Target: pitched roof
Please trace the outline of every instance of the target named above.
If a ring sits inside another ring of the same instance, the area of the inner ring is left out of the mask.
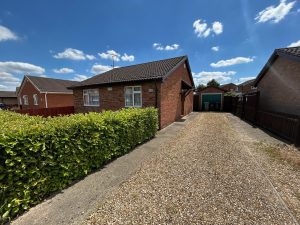
[[[50,78],[40,77],[25,75],[39,90],[41,92],[49,92],[68,93],[72,93],[72,90],[66,88],[68,87],[76,84],[80,82],[74,81],[66,80]]]
[[[248,80],[238,85],[239,86],[244,86],[254,82],[256,79],[250,79],[252,80]]]
[[[16,98],[17,97],[16,92],[12,91],[0,91],[0,97],[5,98]]]
[[[264,75],[272,65],[279,56],[280,56],[293,60],[300,62],[300,45],[299,47],[295,47],[285,48],[275,49],[273,53],[258,75],[255,81],[254,86],[258,86],[257,85]]]
[[[128,66],[116,68],[93,77],[83,81],[70,87],[71,89],[77,87],[97,85],[106,84],[128,82],[132,81],[151,80],[164,79],[175,69],[182,63],[188,60],[187,56],[181,56],[179,57],[172,58],[156,61],[150,62]],[[187,66],[190,73],[191,74],[190,68],[187,62]]]
[[[300,46],[298,47],[294,47],[286,48],[276,49],[277,52],[279,52],[290,55],[298,57],[300,57]]]

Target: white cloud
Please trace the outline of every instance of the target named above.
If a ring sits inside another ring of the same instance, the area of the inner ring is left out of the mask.
[[[299,40],[295,42],[294,42],[287,46],[288,47],[299,47],[300,45],[300,40]]]
[[[19,86],[21,81],[19,81],[21,80],[10,73],[4,72],[0,72],[0,81],[1,85],[0,86],[0,90],[15,90],[16,86]]]
[[[243,77],[239,78],[237,84],[239,84],[249,80],[255,79],[257,77],[253,76],[249,76],[251,77]]]
[[[219,46],[215,46],[210,49],[217,52],[218,50],[219,52]]]
[[[98,74],[103,73],[112,69],[112,67],[110,66],[98,64],[94,64],[91,69],[91,72],[95,74]]]
[[[213,32],[218,35],[222,33],[223,31],[223,26],[221,22],[217,21],[215,21],[214,23],[213,21],[212,28]]]
[[[45,70],[44,68],[31,64],[22,62],[6,61],[8,62],[0,62],[0,72],[17,73],[23,73],[21,74],[29,73],[38,74],[42,74],[46,71]]]
[[[0,42],[3,41],[13,40],[17,40],[18,38],[18,36],[13,32],[9,29],[8,28],[1,25],[0,26]]]
[[[253,61],[254,61],[254,57],[250,58],[244,57],[238,57],[234,58],[226,60],[221,60],[216,63],[211,63],[210,66],[215,67],[224,67],[240,64],[249,63]]]
[[[225,72],[215,71],[210,72],[206,71],[203,71],[199,73],[193,73],[193,77],[195,81],[195,83],[200,84],[207,84],[207,82],[213,79],[214,79],[220,83],[228,82],[228,81],[232,79],[231,75],[232,76],[236,74],[236,72],[234,71],[229,71]]]
[[[108,59],[112,60],[117,61],[117,62],[121,60],[123,61],[127,61],[131,62],[135,60],[135,59],[134,55],[128,55],[125,53],[121,56],[122,55],[114,50],[109,50],[107,51],[102,53],[98,53],[99,57],[103,59]]]
[[[63,68],[59,69],[53,69],[53,72],[60,74],[72,73],[75,71],[73,69],[69,68]]]
[[[167,51],[171,51],[179,49],[180,45],[178,44],[167,45],[165,46],[161,45],[161,43],[154,43],[153,46],[154,49],[162,51],[164,50]]]
[[[88,76],[79,74],[76,74],[73,79],[75,81],[82,81],[87,79],[91,77]]]
[[[202,24],[201,22],[201,19],[197,19],[199,20],[194,21],[193,25],[194,29],[194,31],[197,35],[197,37],[207,37],[209,35],[210,31],[206,31],[211,29],[207,29],[208,26],[206,22],[204,20]]]
[[[127,61],[131,62],[135,60],[135,57],[132,55],[127,55],[125,52],[124,55],[121,57],[122,61]]]
[[[213,32],[217,35],[221,34],[223,31],[223,26],[221,22],[217,21],[216,21],[212,23],[212,27],[209,27],[205,20],[197,19],[199,20],[194,21],[193,25],[194,29],[194,31],[197,35],[197,37],[201,37],[204,38],[208,37],[211,33],[212,32]]]
[[[113,50],[109,50],[107,51],[102,53],[98,53],[99,56],[103,59],[110,59],[110,60],[114,59],[114,61],[120,61],[121,54],[120,54],[117,52]]]
[[[88,55],[83,52],[83,51],[76,49],[71,48],[67,48],[62,52],[58,53],[52,57],[59,59],[63,59],[78,60],[91,60],[95,59],[95,56],[91,55]]]
[[[291,1],[293,2],[286,3],[286,0],[280,0],[280,1],[279,5],[275,6],[274,5],[270,6],[259,12],[255,18],[255,19],[257,22],[258,23],[264,23],[269,21],[273,23],[277,23],[283,19],[290,11],[293,7],[295,5],[296,1]]]

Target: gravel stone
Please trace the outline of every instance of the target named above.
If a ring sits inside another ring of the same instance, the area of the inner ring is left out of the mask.
[[[268,178],[270,167],[266,168],[264,164],[269,166],[267,156],[262,157],[263,162],[257,160],[257,157],[264,153],[253,150],[254,146],[247,141],[243,141],[239,133],[231,124],[229,114],[223,113],[201,113],[191,122],[186,125],[176,137],[162,146],[160,151],[156,152],[154,156],[146,160],[135,174],[110,194],[105,201],[100,204],[97,212],[91,215],[85,224],[298,224],[294,215],[296,211],[290,210],[291,204],[285,204],[288,197],[281,197],[281,186],[273,185],[273,179]]]

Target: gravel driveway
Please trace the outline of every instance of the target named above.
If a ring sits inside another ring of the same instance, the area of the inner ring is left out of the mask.
[[[156,152],[154,156],[145,161],[137,172],[110,194],[104,202],[100,203],[98,211],[91,216],[85,223],[90,224],[298,224],[293,212],[286,204],[280,193],[276,191],[276,187],[268,177],[260,162],[256,158],[251,149],[241,138],[237,131],[231,124],[227,113],[201,113],[180,132],[177,137],[165,144],[161,150]]]

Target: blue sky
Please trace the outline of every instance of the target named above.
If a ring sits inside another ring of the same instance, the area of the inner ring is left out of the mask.
[[[87,1],[77,0],[48,0],[29,0],[25,1],[11,0],[1,0],[0,5],[0,90],[14,90],[25,74],[73,80],[81,80],[110,69],[112,64],[111,54],[115,54],[115,66],[123,66],[183,55],[188,55],[196,83],[205,83],[213,77],[221,83],[233,82],[238,83],[256,76],[263,66],[275,48],[300,45],[300,2],[296,0],[228,0],[224,1],[216,0],[205,1],[201,0],[147,0],[108,1],[92,0]]]

